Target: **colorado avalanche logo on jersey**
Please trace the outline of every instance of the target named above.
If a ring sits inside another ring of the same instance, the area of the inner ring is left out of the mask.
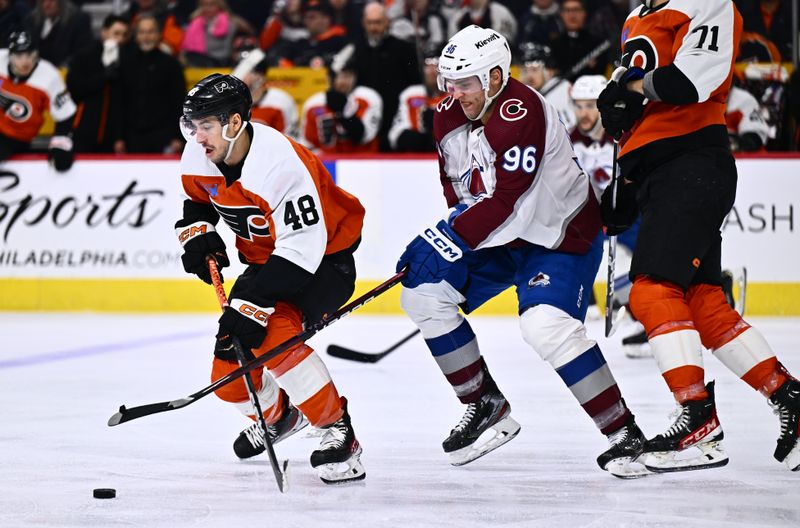
[[[4,91],[0,91],[0,107],[11,120],[18,122],[24,122],[32,115],[32,108],[29,101],[16,94],[12,94]]]
[[[485,169],[484,167],[473,154],[471,162],[471,168],[463,173],[460,179],[473,197],[477,198],[487,193],[486,188],[484,184],[482,175]]]
[[[527,109],[523,106],[523,102],[519,99],[508,99],[501,104],[499,112],[502,119],[510,122],[517,121],[525,117],[528,113]]]
[[[248,206],[238,207],[221,205],[212,201],[212,204],[225,222],[238,237],[252,242],[256,236],[263,237],[270,236],[269,225],[261,210],[253,206]]]
[[[634,37],[624,43],[624,52],[621,58],[621,65],[627,68],[636,67],[640,68],[647,72],[651,71],[658,68],[658,53],[656,48],[652,41],[647,37],[642,35]]]
[[[538,272],[534,277],[529,280],[528,285],[529,289],[537,286],[546,287],[550,286],[550,276],[542,272]]]

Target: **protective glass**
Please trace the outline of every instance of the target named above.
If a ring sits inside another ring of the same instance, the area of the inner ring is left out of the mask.
[[[458,92],[469,95],[483,91],[483,86],[478,76],[473,76],[460,79],[448,79],[439,75],[437,79],[438,86],[441,91],[451,94]]]
[[[194,140],[199,132],[206,136],[218,134],[222,133],[222,124],[218,118],[213,116],[205,117],[200,119],[192,120],[183,115],[179,120],[179,126],[185,141],[189,142]]]

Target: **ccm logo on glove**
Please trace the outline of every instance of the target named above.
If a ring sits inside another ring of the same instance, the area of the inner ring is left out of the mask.
[[[275,310],[273,307],[266,308],[262,308],[246,302],[240,299],[233,299],[230,303],[230,307],[264,327],[266,327],[268,318]]]
[[[448,262],[455,262],[463,256],[461,249],[447,236],[438,229],[438,227],[433,226],[425,229],[422,234],[423,238]]]
[[[197,222],[188,226],[181,230],[176,230],[176,233],[181,244],[183,246],[194,237],[207,234],[209,231],[215,231],[214,227],[209,222]]]

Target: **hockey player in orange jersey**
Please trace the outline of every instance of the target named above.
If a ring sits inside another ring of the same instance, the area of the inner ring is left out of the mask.
[[[336,186],[319,159],[302,146],[268,126],[250,122],[252,101],[247,85],[232,75],[213,74],[200,81],[185,97],[181,126],[187,141],[181,160],[182,185],[187,196],[183,216],[175,228],[184,250],[182,258],[185,269],[210,283],[206,260],[210,255],[221,268],[230,265],[224,243],[213,227],[221,217],[235,234],[239,258],[248,266],[230,292],[230,306],[220,316],[212,370],[213,381],[238,368],[231,338],[237,337],[248,354],[261,355],[302,331],[304,322],[315,322],[342,305],[354,291],[355,273],[353,253],[358,245],[365,211],[357,199]],[[311,463],[325,483],[365,478],[360,459],[361,449],[351,426],[346,399],[340,396],[322,360],[315,351],[304,343],[277,356],[251,373],[273,444],[306,426],[306,420],[325,431],[320,447],[311,454]],[[249,458],[266,450],[261,429],[255,423],[238,436],[233,448],[239,458]],[[243,379],[219,389],[216,395],[248,414],[253,413]]]
[[[622,32],[622,64],[598,99],[603,125],[614,137],[622,135],[619,165],[622,177],[616,187],[616,207],[611,207],[613,186],[608,187],[601,202],[608,234],[617,234],[626,229],[641,211],[642,221],[629,275],[634,282],[628,305],[646,330],[658,366],[678,405],[677,419],[667,431],[646,442],[643,462],[653,471],[691,470],[722,466],[729,461],[720,443],[724,435],[715,408],[713,381],[705,384],[702,353],[704,346],[745,382],[764,395],[780,420],[781,430],[774,456],[793,470],[800,469],[798,434],[800,411],[800,384],[779,362],[761,333],[750,325],[727,303],[721,287],[721,224],[734,203],[737,177],[736,166],[729,148],[724,114],[743,22],[732,0],[646,0],[627,17]],[[702,455],[692,458],[677,452],[696,447]]]
[[[38,133],[44,121],[45,112],[49,112],[56,123],[55,132],[49,143],[48,159],[58,172],[68,171],[73,162],[74,154],[72,136],[72,121],[76,108],[58,71],[50,62],[40,59],[36,43],[26,30],[10,34],[7,49],[0,50],[0,129],[0,161],[7,159],[13,154],[28,151],[31,142]]]

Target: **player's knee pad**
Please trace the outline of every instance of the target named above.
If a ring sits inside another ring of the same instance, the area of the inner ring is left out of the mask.
[[[699,333],[704,347],[710,350],[718,349],[735,338],[749,327],[742,319],[740,315],[728,304],[723,291],[721,287],[707,284],[691,285],[687,293],[687,299],[696,328]]]
[[[523,338],[541,357],[555,368],[559,368],[595,345],[595,341],[587,338],[585,326],[578,320],[572,317],[564,311],[549,305],[540,304],[526,310],[520,317],[520,324]]]
[[[461,322],[462,318],[458,311],[458,305],[466,299],[446,281],[432,284],[423,284],[415,288],[403,288],[401,295],[401,307],[420,329],[425,338],[437,337],[453,330],[458,327]]]
[[[630,291],[629,306],[633,314],[643,325],[649,337],[654,337],[661,334],[679,329],[693,328],[692,313],[687,302],[683,291],[680,286],[666,281],[658,281],[645,276],[637,276]]]

